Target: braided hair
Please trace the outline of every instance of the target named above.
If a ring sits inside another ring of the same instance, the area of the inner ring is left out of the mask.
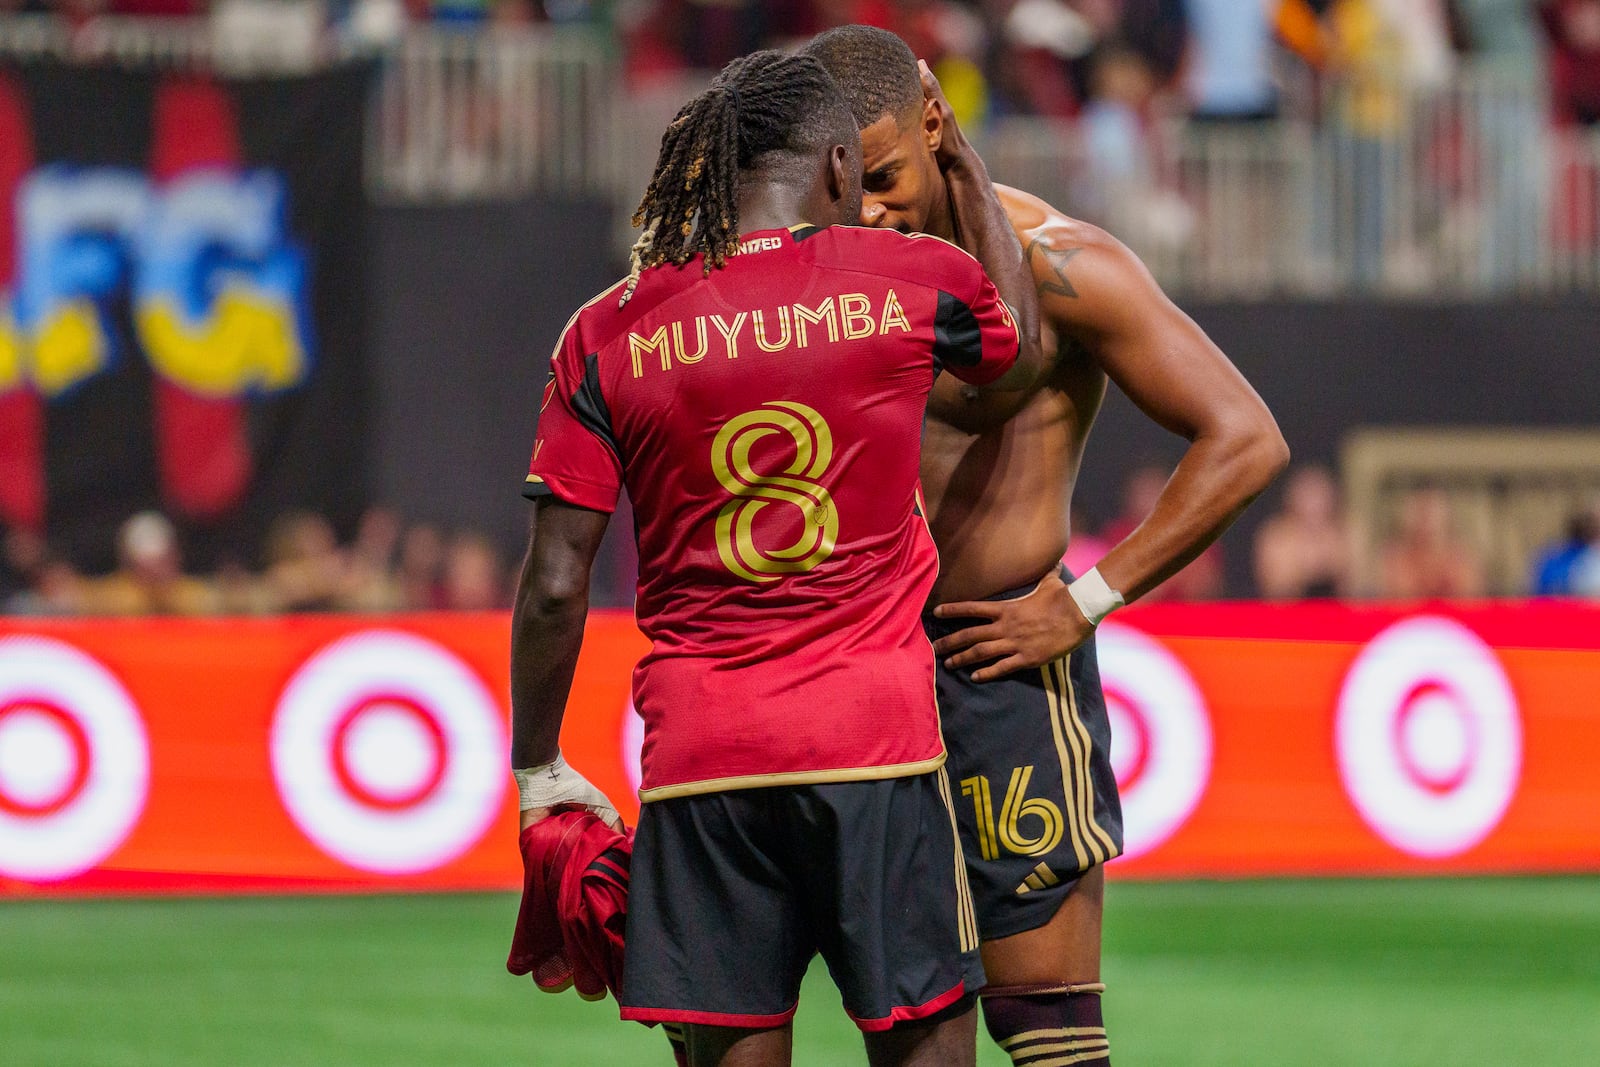
[[[800,161],[831,143],[854,144],[855,124],[838,86],[818,59],[770,50],[753,53],[728,63],[708,89],[682,107],[663,135],[655,171],[631,222],[644,230],[632,250],[628,283],[618,305],[631,298],[643,270],[661,264],[681,265],[703,253],[705,273],[722,266],[739,245],[737,198],[740,173],[782,166],[781,154]],[[770,176],[779,180],[786,176],[774,171]]]

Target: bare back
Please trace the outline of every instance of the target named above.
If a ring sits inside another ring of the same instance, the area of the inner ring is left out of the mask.
[[[1101,231],[1060,214],[1038,199],[999,184],[996,190],[1028,257],[1038,287],[1048,368],[1039,383],[1025,392],[982,393],[945,375],[934,385],[923,440],[921,476],[930,527],[941,554],[941,573],[932,595],[932,603],[977,599],[1031,583],[1058,564],[1068,545],[1072,494],[1086,438],[1105,394],[1107,376],[1074,334],[1067,312],[1077,296],[1063,269],[1078,248],[1094,241]]]

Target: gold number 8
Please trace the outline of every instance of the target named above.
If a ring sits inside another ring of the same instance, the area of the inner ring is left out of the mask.
[[[830,427],[818,412],[802,403],[776,400],[734,418],[721,428],[712,444],[712,469],[720,485],[735,497],[720,510],[716,523],[716,541],[722,562],[733,573],[750,582],[771,582],[784,575],[809,572],[832,554],[838,538],[838,518],[829,491],[815,479],[825,473],[832,459],[833,445]],[[753,531],[755,517],[770,504],[786,504],[799,508],[805,520],[794,543],[774,549],[757,546]],[[794,440],[795,458],[782,473],[762,474],[752,468],[750,454],[755,443],[775,433],[786,433]]]

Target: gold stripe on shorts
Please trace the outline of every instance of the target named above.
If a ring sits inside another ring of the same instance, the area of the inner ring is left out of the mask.
[[[1059,660],[1047,664],[1040,668],[1048,701],[1052,729],[1062,776],[1067,826],[1080,871],[1095,865],[1085,845],[1085,835],[1081,828],[1081,813],[1074,759],[1069,750],[1069,740],[1064,726],[1065,716],[1064,695],[1055,670]]]
[[[1100,825],[1095,817],[1094,789],[1091,771],[1093,750],[1092,739],[1079,713],[1075,691],[1068,667],[1068,658],[1064,657],[1057,662],[1065,686],[1071,723],[1081,739],[1084,755],[1080,780],[1085,802],[1084,814],[1088,829],[1100,840],[1104,848],[1101,863],[1117,856],[1117,849],[1110,835]]]
[[[956,884],[960,952],[968,952],[978,948],[979,940],[974,908],[953,803],[947,771],[941,767],[937,772],[938,788],[950,821],[954,851],[954,871]]]

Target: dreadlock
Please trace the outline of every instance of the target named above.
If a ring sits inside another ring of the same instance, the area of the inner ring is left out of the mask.
[[[768,49],[729,62],[707,90],[682,107],[663,135],[655,171],[631,222],[644,230],[632,250],[628,283],[618,305],[631,298],[643,270],[661,264],[682,265],[702,253],[706,273],[722,266],[739,245],[737,195],[740,172],[768,165],[772,152],[801,156],[854,135],[854,125],[840,91],[822,64],[810,56],[792,56]]]

